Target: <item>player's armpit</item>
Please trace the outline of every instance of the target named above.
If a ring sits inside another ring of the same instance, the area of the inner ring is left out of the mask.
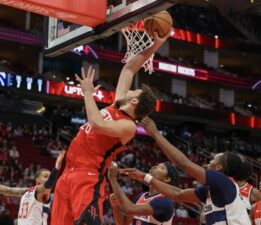
[[[2,185],[0,185],[0,193],[7,196],[21,196],[29,189],[27,188],[22,188],[10,187]]]

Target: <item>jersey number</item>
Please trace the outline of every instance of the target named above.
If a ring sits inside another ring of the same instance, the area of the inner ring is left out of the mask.
[[[21,210],[21,213],[19,214],[19,218],[26,219],[28,215],[29,203],[30,202],[23,202]]]

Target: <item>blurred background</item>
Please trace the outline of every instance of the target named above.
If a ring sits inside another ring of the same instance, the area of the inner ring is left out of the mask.
[[[155,55],[154,68],[155,72],[150,75],[141,69],[133,84],[133,89],[144,83],[156,89],[158,98],[156,109],[152,116],[162,133],[191,159],[201,165],[206,166],[216,152],[231,151],[242,153],[252,165],[253,173],[248,181],[257,188],[261,174],[261,20],[261,1],[253,0],[207,1],[199,0],[180,1],[167,11],[173,16],[175,32]],[[44,57],[43,49],[45,38],[44,25],[46,17],[1,5],[0,6],[0,184],[23,187],[33,185],[36,170],[42,167],[52,168],[56,156],[59,150],[66,148],[81,125],[88,121],[79,87],[75,81],[74,74],[80,72],[81,66],[93,65],[96,69],[95,83],[103,85],[95,97],[100,108],[112,103],[117,80],[123,65],[121,60],[126,50],[126,43],[121,33],[117,33],[110,37],[82,46],[55,58]],[[122,154],[118,158],[120,167],[136,167],[147,172],[151,165],[167,160],[158,147],[139,125],[137,127],[138,135]],[[192,204],[176,204],[177,209],[173,224],[193,225],[200,224],[200,216],[201,206]],[[0,225],[13,224],[18,212],[19,198],[0,196]],[[120,182],[125,193],[132,198],[147,187],[121,176]],[[197,181],[180,171],[180,188],[197,187]],[[106,200],[103,224],[110,225],[114,224],[110,204]],[[58,35],[63,35],[70,31],[72,24],[60,21]],[[111,1],[107,4],[116,6],[121,0]],[[108,196],[111,188],[107,186]]]

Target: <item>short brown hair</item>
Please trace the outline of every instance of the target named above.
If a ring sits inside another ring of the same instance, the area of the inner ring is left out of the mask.
[[[45,168],[43,168],[38,170],[37,170],[35,174],[35,179],[39,178],[41,176],[42,172],[47,171],[51,171]]]
[[[156,104],[156,97],[152,89],[147,85],[143,84],[141,88],[142,92],[138,97],[139,101],[138,105],[136,106],[135,113],[137,119],[140,119],[148,115],[153,112]]]

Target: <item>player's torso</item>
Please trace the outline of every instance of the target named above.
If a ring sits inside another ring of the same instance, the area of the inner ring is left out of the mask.
[[[18,225],[47,225],[47,220],[48,214],[50,210],[50,203],[44,204],[36,200],[35,195],[36,187],[32,187],[22,196],[19,209],[18,218]]]
[[[258,201],[256,204],[255,209],[254,207],[253,218],[255,222],[255,225],[261,225],[261,201]]]
[[[153,216],[149,215],[147,216],[134,216],[133,219],[133,225],[172,225],[172,223],[173,215],[169,220],[165,222],[161,222],[155,219]],[[147,197],[145,196],[149,193],[145,192],[147,193],[142,194],[140,198],[137,200],[136,204],[138,205],[142,204],[146,204],[148,203],[154,199],[159,197],[163,197],[163,195],[159,194],[151,197]]]
[[[246,184],[239,188],[240,192],[241,195],[244,203],[248,211],[252,210],[251,209],[251,201],[250,203],[251,192],[253,188],[253,186],[248,183],[246,183]]]
[[[235,225],[233,224],[240,225],[251,225],[251,223],[244,204],[240,195],[239,189],[237,185],[235,183],[237,194],[236,192],[236,197],[233,202],[227,205],[225,205],[221,207],[217,207],[212,201],[210,192],[209,192],[204,210],[204,212],[206,220],[206,224],[209,225]]]
[[[88,167],[94,169],[98,169],[102,163],[106,163],[106,168],[115,155],[124,150],[124,149],[119,138],[111,137],[101,134],[99,134],[93,131],[89,123],[85,123],[80,129],[78,133],[71,143],[67,155],[67,167]],[[100,112],[104,119],[105,120],[117,120],[124,119],[131,120],[131,118],[118,109],[111,106],[101,110]]]

